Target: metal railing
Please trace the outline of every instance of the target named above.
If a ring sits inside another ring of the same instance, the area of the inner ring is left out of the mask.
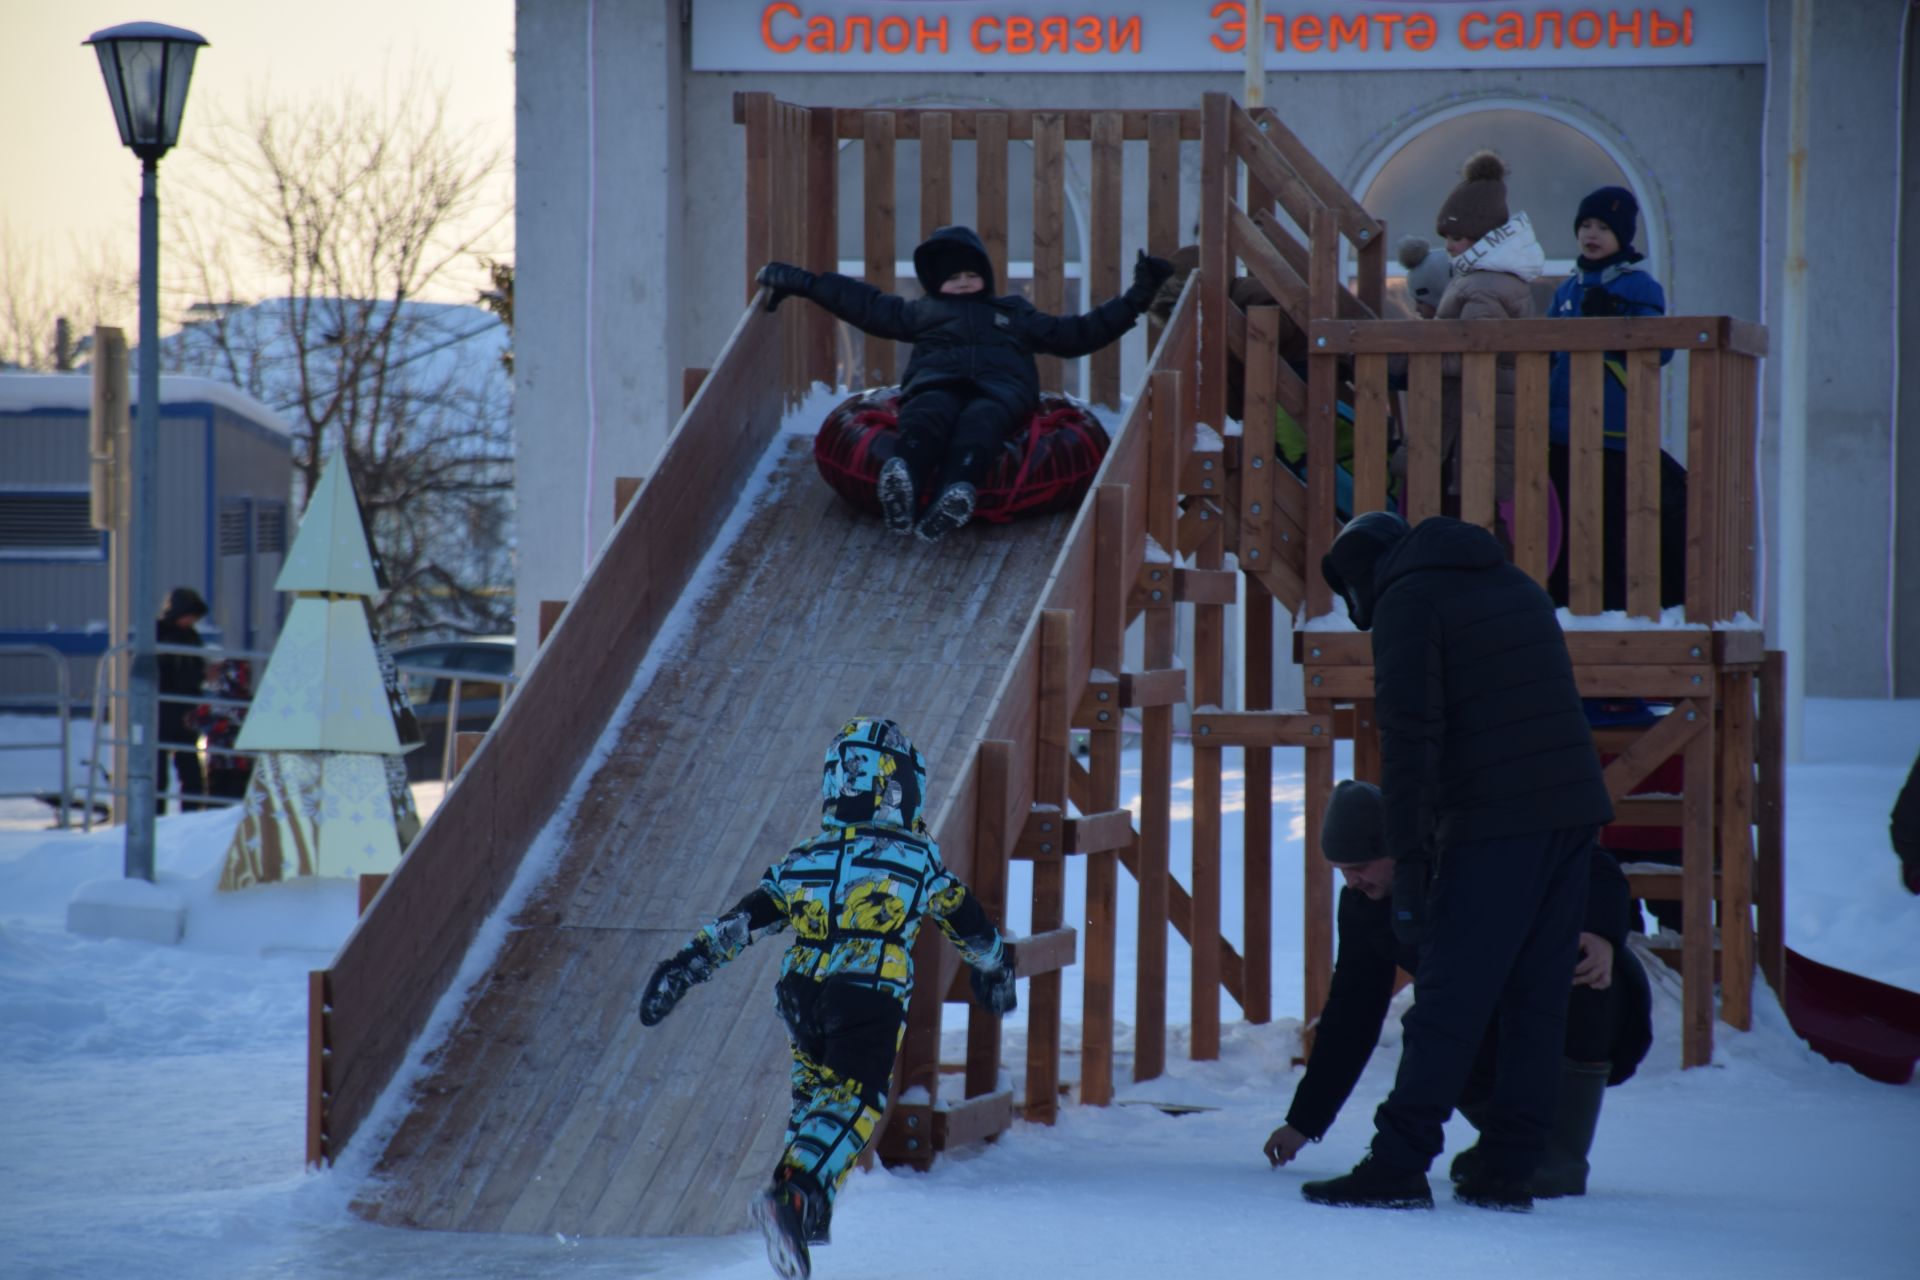
[[[131,746],[130,740],[115,736],[109,727],[111,708],[126,700],[128,691],[110,683],[114,655],[131,650],[131,643],[121,643],[102,653],[96,666],[92,702],[93,741],[87,768],[83,829],[90,831],[102,795],[124,800],[128,793],[125,779],[115,779],[99,760],[102,747]],[[466,684],[498,686],[501,690],[500,711],[518,686],[517,673],[502,674],[427,664],[395,663],[400,676],[422,675],[451,681],[445,739],[442,750],[442,779],[451,780],[463,691]],[[242,659],[259,663],[262,671],[271,651],[158,644],[155,654],[189,656],[212,660]],[[170,782],[156,788],[156,800],[179,799],[184,807],[230,807],[244,802],[242,797],[186,793]],[[185,705],[247,708],[253,701],[206,694],[161,694],[158,701]],[[180,742],[157,740],[157,752],[182,751],[201,752],[201,741]],[[251,758],[264,752],[222,745],[209,752]],[[64,664],[62,668],[63,708],[66,689]],[[63,736],[66,731],[63,709]]]
[[[44,740],[0,743],[0,751],[41,750],[51,747],[58,751],[59,795],[57,826],[63,830],[70,824],[71,784],[70,715],[71,683],[69,666],[65,656],[50,645],[28,643],[0,645],[0,658],[37,657],[47,659],[54,669],[58,730],[58,738],[50,742]],[[39,798],[40,793],[35,791],[15,792],[0,791],[0,798]],[[0,707],[17,705],[22,699],[0,699]],[[36,697],[32,704],[41,705]]]

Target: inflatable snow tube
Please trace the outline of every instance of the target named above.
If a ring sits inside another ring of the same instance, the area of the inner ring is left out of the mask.
[[[1010,438],[978,491],[974,518],[1005,524],[1021,517],[1074,509],[1084,496],[1110,445],[1108,433],[1088,408],[1062,395],[1042,395],[1038,408],[1025,425]],[[867,514],[881,515],[875,486],[880,468],[893,455],[898,436],[899,387],[888,386],[857,393],[830,411],[815,438],[814,457],[822,478],[850,505]],[[919,495],[923,506],[933,495]]]

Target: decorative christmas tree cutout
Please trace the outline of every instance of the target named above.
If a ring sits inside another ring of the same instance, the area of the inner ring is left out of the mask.
[[[346,876],[391,871],[420,826],[401,757],[422,742],[419,729],[391,658],[372,624],[372,598],[388,586],[366,535],[364,521],[341,454],[335,454],[316,487],[275,587],[296,597],[235,745],[264,753],[256,758],[240,823],[229,849],[220,888],[235,889],[297,875]]]

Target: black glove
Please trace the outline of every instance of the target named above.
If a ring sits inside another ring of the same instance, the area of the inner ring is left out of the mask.
[[[1132,284],[1123,296],[1136,312],[1145,312],[1163,283],[1174,274],[1174,265],[1166,259],[1147,255],[1144,250],[1139,250],[1134,267]]]
[[[779,262],[769,262],[760,269],[756,278],[759,283],[768,287],[772,291],[766,306],[767,311],[775,311],[784,298],[793,294],[808,295],[815,281],[813,273],[797,266]]]
[[[1582,293],[1580,303],[1580,314],[1584,317],[1610,317],[1628,314],[1624,301],[1607,289],[1598,285],[1585,288]]]
[[[1001,1017],[1016,1010],[1018,1006],[1015,968],[1012,947],[1007,945],[1001,966],[993,970],[970,969],[969,980],[972,993],[981,1006]]]
[[[1427,905],[1432,861],[1424,854],[1396,857],[1394,862],[1391,899],[1393,932],[1398,943],[1409,946],[1418,946],[1424,938],[1428,922]]]
[[[664,1020],[692,985],[706,980],[712,974],[712,965],[705,948],[696,941],[657,965],[648,981],[639,1006],[639,1017],[644,1026],[654,1026]]]

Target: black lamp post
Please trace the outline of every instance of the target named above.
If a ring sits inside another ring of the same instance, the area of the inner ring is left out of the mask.
[[[97,31],[84,43],[95,48],[121,139],[141,160],[138,413],[133,449],[129,614],[133,629],[127,724],[129,741],[124,875],[153,880],[156,807],[158,702],[156,634],[152,620],[141,613],[158,599],[156,563],[159,400],[157,162],[176,142],[197,51],[207,43],[198,33],[162,24],[139,21]]]

